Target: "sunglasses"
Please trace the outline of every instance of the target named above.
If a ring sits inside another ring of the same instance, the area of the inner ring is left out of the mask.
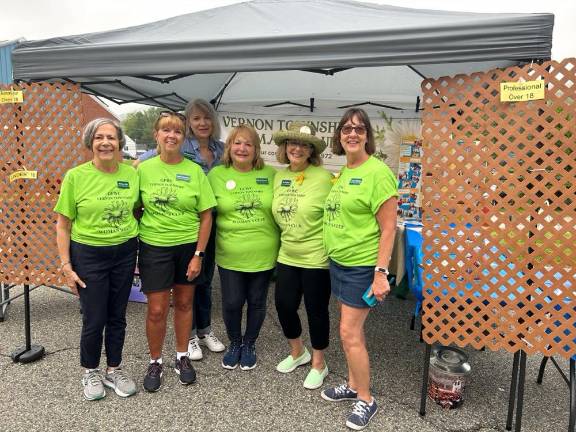
[[[353,130],[358,135],[365,135],[367,131],[366,127],[361,125],[357,126],[353,126],[347,125],[342,127],[341,131],[344,135],[348,135],[352,133]]]
[[[183,121],[185,124],[186,122],[186,117],[182,114],[177,112],[171,111],[163,111],[159,113],[159,117],[161,118],[164,117],[177,117]]]
[[[300,141],[291,140],[287,140],[286,142],[287,146],[295,147],[299,147],[305,149],[312,149],[312,146],[306,143],[304,143]]]

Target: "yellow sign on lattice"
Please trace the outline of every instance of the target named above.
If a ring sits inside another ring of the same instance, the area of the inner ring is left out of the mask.
[[[544,80],[533,80],[535,81],[515,82],[506,82],[500,83],[500,102],[523,102],[533,100],[545,99],[545,84]]]
[[[9,176],[9,181],[12,182],[19,179],[36,179],[37,177],[37,171],[33,171],[21,170],[13,173]]]
[[[9,90],[1,90],[0,93],[0,103],[3,104],[18,103],[22,103],[23,101],[23,92],[21,91]]]

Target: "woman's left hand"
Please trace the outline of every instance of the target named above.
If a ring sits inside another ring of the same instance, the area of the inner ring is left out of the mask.
[[[386,275],[379,272],[375,272],[375,274],[372,286],[372,290],[373,294],[379,302],[383,301],[386,296],[390,293],[390,286]]]
[[[188,281],[191,281],[195,279],[200,273],[202,265],[202,259],[198,256],[194,256],[190,262],[188,266],[188,268],[186,274]]]

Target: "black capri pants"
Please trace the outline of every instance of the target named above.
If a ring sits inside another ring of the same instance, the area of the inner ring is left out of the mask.
[[[285,337],[289,339],[295,339],[301,336],[302,330],[301,321],[298,314],[298,310],[303,296],[308,319],[310,338],[313,349],[322,350],[328,347],[330,327],[329,318],[329,304],[331,292],[329,269],[304,268],[277,263],[277,277],[275,293],[275,305],[279,320]]]

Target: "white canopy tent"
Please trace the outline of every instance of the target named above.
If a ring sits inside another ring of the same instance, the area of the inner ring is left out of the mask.
[[[136,102],[180,110],[190,98],[203,97],[225,111],[235,110],[234,106],[253,106],[266,107],[279,104],[299,110],[332,109],[353,104],[371,105],[400,112],[406,110],[415,111],[422,78],[485,70],[496,67],[549,58],[551,51],[553,14],[486,14],[409,9],[343,0],[254,0],[249,2],[198,12],[138,26],[104,32],[21,42],[13,52],[14,77],[18,80],[67,80],[81,83],[84,92],[106,97],[118,103]]]

